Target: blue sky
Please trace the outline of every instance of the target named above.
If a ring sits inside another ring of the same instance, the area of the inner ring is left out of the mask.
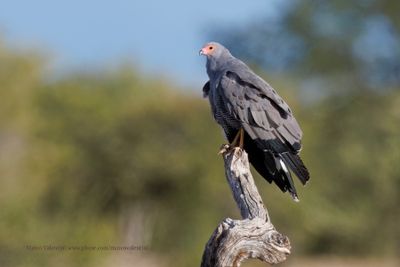
[[[209,0],[195,1],[176,0],[162,1],[150,0],[142,1],[130,0],[98,1],[90,0],[80,1],[74,0],[64,1],[44,0],[28,1],[14,0],[1,3],[0,12],[0,37],[5,40],[11,45],[21,47],[39,47],[50,54],[53,59],[54,68],[58,70],[78,70],[92,67],[103,68],[123,62],[132,62],[146,73],[151,74],[161,73],[182,85],[195,86],[207,79],[204,68],[204,59],[198,56],[198,51],[203,43],[207,40],[207,30],[226,25],[239,25],[254,17],[268,13],[275,12],[277,7],[273,3],[278,1],[253,0],[249,1],[233,1],[225,0],[213,1]]]

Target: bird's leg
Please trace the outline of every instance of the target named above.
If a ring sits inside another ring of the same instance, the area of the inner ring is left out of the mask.
[[[239,141],[240,142],[239,138],[240,139],[242,129],[240,129],[237,133],[234,139],[229,145],[232,147],[236,147],[238,143],[238,139]]]
[[[222,153],[230,152],[236,148],[236,147],[240,147],[238,148],[243,149],[244,137],[244,132],[243,128],[240,128],[232,142],[230,144],[226,144],[222,145],[220,149],[219,154],[224,154]]]
[[[242,149],[243,149],[244,143],[244,132],[243,128],[240,128],[238,135],[239,133],[239,148]]]

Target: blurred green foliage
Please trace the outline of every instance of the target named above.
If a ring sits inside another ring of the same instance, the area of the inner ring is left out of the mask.
[[[368,89],[383,90],[400,84],[400,18],[398,14],[400,9],[400,2],[393,0],[355,0],[351,1],[341,0],[286,0],[274,2],[275,12],[265,12],[270,15],[256,17],[240,27],[229,25],[224,28],[216,28],[212,34],[218,40],[222,41],[237,56],[256,66],[261,67],[271,73],[283,73],[292,77],[300,77],[302,82],[308,82],[303,86],[304,90],[314,88],[313,93],[344,93],[350,90]]]

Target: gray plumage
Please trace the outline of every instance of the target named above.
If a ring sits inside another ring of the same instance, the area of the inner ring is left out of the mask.
[[[207,57],[206,69],[210,80],[203,86],[203,93],[209,100],[214,118],[223,129],[227,139],[232,142],[241,127],[245,130],[244,148],[249,155],[249,160],[258,172],[269,182],[274,181],[284,192],[289,191],[294,200],[298,200],[297,193],[289,169],[305,184],[309,179],[309,174],[298,154],[301,148],[302,132],[290,108],[271,86],[256,74],[244,63],[235,57],[224,47],[220,44],[213,42],[208,44],[199,52]]]

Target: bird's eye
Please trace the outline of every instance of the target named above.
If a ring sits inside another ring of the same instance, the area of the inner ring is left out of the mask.
[[[209,50],[213,50],[213,46],[211,46],[210,45]]]

